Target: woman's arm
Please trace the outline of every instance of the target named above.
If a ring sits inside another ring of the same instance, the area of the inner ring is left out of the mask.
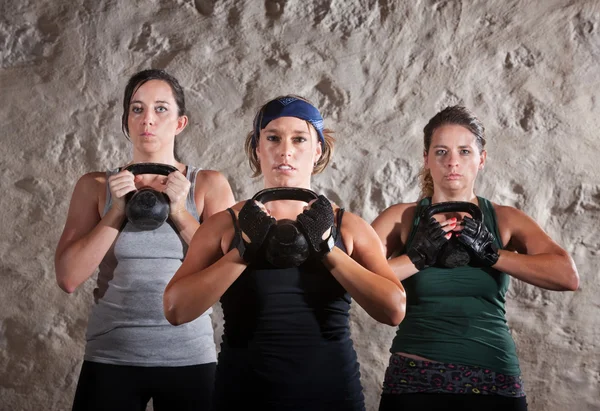
[[[198,173],[196,193],[200,192],[202,199],[197,199],[196,204],[202,203],[203,205],[199,212],[202,217],[203,221],[207,220],[212,215],[231,207],[236,203],[229,183],[225,176],[219,172],[212,170],[203,170]],[[200,184],[204,189],[199,191],[198,187]]]
[[[237,249],[228,250],[234,234],[232,219],[228,211],[222,211],[207,219],[198,229],[194,235],[183,263],[177,271],[167,286],[163,298],[163,306],[166,319],[173,325],[178,325],[193,321],[214,305],[245,269],[247,265],[240,256]]]
[[[507,244],[506,249],[499,251],[499,259],[493,267],[525,282],[546,289],[560,291],[575,291],[579,285],[579,276],[574,262],[568,253],[548,236],[534,220],[518,209],[507,206],[494,205],[498,220],[498,226],[500,230],[503,242]]]
[[[347,211],[342,221],[341,233],[348,251],[348,255],[336,247],[323,258],[323,262],[336,279],[365,310],[371,316],[378,321],[393,326],[398,325],[403,319],[405,314],[406,296],[403,287],[390,268],[385,257],[383,248],[374,230],[361,218]]]
[[[419,271],[411,261],[406,254],[398,255],[399,251],[405,246],[402,237],[403,231],[407,231],[403,224],[403,220],[412,222],[415,210],[415,203],[404,203],[391,206],[385,210],[373,221],[371,225],[383,245],[385,254],[388,259],[388,263],[397,278],[401,281],[411,276]]]
[[[233,194],[229,183],[221,173],[211,170],[200,170],[197,175],[195,184],[194,195],[195,204],[199,215],[202,216],[202,221],[206,221],[209,217],[217,212],[224,210],[234,204]],[[165,191],[171,200],[171,212],[169,217],[175,225],[180,235],[187,244],[190,244],[193,236],[200,224],[186,209],[185,207],[190,186],[189,180],[180,172],[170,173],[167,179],[167,188]]]
[[[456,228],[457,218],[447,219],[441,216],[425,221],[421,219],[413,238],[410,252],[399,255],[400,250],[403,250],[410,234],[416,210],[416,203],[403,203],[392,206],[385,210],[373,221],[372,226],[382,242],[390,266],[397,278],[401,281],[415,274],[435,260],[442,246],[450,237],[449,232]]]
[[[75,187],[70,204],[65,226],[57,247],[55,255],[55,265],[56,277],[59,287],[67,293],[71,293],[94,273],[117,236],[125,217],[124,211],[113,206],[104,217],[100,218],[99,211],[100,194],[105,188],[105,173],[89,173],[80,178]],[[130,178],[133,185],[133,175]]]

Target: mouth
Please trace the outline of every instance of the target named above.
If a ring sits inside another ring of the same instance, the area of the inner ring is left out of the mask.
[[[278,171],[288,172],[289,171],[294,171],[295,169],[294,167],[288,164],[280,164],[274,167],[274,169]]]
[[[140,134],[142,135],[140,136],[145,137],[151,137],[155,135],[149,132],[144,132]]]
[[[454,180],[462,178],[462,175],[457,173],[450,173],[446,175],[445,178],[450,180]]]

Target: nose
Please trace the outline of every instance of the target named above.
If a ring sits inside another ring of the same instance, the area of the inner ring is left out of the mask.
[[[446,157],[446,162],[447,166],[451,168],[459,165],[459,154],[452,151],[450,151]]]
[[[144,125],[153,125],[154,123],[155,118],[154,113],[152,110],[145,110],[144,115],[142,120]]]
[[[294,149],[292,140],[287,139],[283,139],[280,145],[280,149],[281,151],[280,155],[285,158],[288,158],[292,156],[293,150]]]

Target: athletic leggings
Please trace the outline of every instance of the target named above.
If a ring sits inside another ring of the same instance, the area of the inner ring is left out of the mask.
[[[429,411],[462,410],[493,411],[527,411],[527,406],[526,397],[507,397],[496,395],[454,394],[426,393],[428,394],[382,394],[379,409],[379,411]]]
[[[519,375],[513,376],[497,373],[485,368],[455,364],[426,361],[411,359],[398,354],[393,354],[390,358],[389,366],[386,370],[380,404],[379,411],[431,411],[451,409],[464,410],[505,411],[527,411],[527,404],[522,380]]]
[[[195,411],[210,410],[212,400],[216,363],[176,367],[148,367],[115,365],[84,361],[81,370],[72,411],[143,411],[152,397],[154,411]]]

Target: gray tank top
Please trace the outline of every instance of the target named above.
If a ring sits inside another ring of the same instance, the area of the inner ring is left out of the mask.
[[[139,366],[185,366],[216,362],[216,352],[210,315],[211,309],[192,322],[178,326],[172,326],[165,318],[163,308],[163,294],[166,286],[181,264],[188,246],[168,219],[161,227],[152,231],[140,231],[126,222],[110,249],[101,262],[86,334],[87,341],[84,360],[109,364]],[[198,168],[187,166],[187,178],[192,182],[185,208],[200,222],[194,200],[194,189]],[[107,182],[107,198],[103,215],[111,208],[112,200]],[[107,172],[107,177],[120,171],[116,169]]]

